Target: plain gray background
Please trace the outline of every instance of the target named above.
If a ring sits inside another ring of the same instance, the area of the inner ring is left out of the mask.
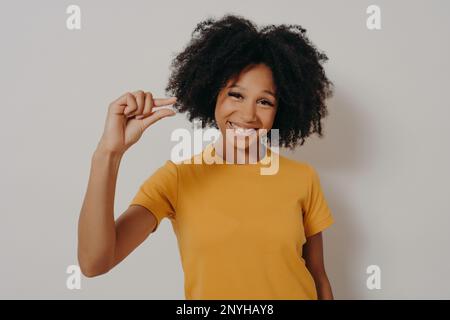
[[[1,52],[0,66],[1,110],[1,149],[0,298],[121,298],[184,299],[183,276],[175,237],[168,220],[122,263],[106,275],[92,279],[82,278],[82,290],[66,289],[66,266],[76,263],[76,239],[78,215],[86,189],[91,157],[102,132],[108,104],[126,91],[148,90],[161,98],[168,78],[170,61],[187,43],[196,24],[210,15],[217,18],[228,12],[243,15],[258,24],[298,23],[308,30],[307,35],[331,59],[325,66],[328,75],[335,85],[335,95],[329,102],[330,115],[324,120],[325,138],[312,137],[294,152],[281,151],[287,156],[313,165],[319,172],[325,194],[336,220],[336,224],[325,232],[326,267],[337,299],[450,298],[450,239],[449,162],[450,110],[449,106],[450,4],[445,1],[167,1],[20,1],[1,1],[0,18]],[[115,203],[116,216],[125,210],[141,183],[170,157],[170,133],[177,128],[193,129],[184,114],[155,123],[123,158],[118,178]],[[66,7],[74,3],[81,7],[82,30],[71,31],[66,28]],[[382,30],[371,31],[366,28],[366,8],[373,3],[381,7]],[[368,290],[366,268],[373,263],[381,268],[381,290]]]

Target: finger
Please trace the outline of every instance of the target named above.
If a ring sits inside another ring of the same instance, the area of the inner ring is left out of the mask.
[[[177,98],[176,97],[173,97],[169,98],[159,98],[153,99],[154,103],[154,106],[163,106],[172,104],[176,102]]]
[[[151,114],[153,107],[154,103],[153,102],[153,97],[151,93],[150,92],[146,92],[145,94],[145,98],[144,109],[141,115],[136,116],[136,119],[141,119]]]
[[[110,111],[115,114],[123,114],[125,109],[127,105],[127,94],[129,94],[130,93],[126,92],[118,98],[112,102],[110,104]]]
[[[131,113],[137,110],[138,106],[137,105],[136,99],[134,95],[130,93],[127,93],[126,99],[127,97],[126,103],[127,107],[125,108],[124,113],[126,116],[130,116]]]
[[[173,116],[177,113],[176,112],[172,110],[165,108],[167,109],[161,109],[156,111],[151,115],[143,119],[142,122],[144,130],[148,128],[148,127],[164,117]]]
[[[142,114],[142,112],[144,108],[145,97],[145,93],[141,90],[139,90],[132,93],[134,96],[136,100],[137,105],[137,109],[129,114],[127,115],[130,117]]]

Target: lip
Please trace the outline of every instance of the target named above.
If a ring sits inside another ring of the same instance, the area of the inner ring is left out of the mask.
[[[234,125],[233,124],[244,129],[253,129],[258,130],[259,128],[260,127],[251,126],[242,124],[242,123],[235,122],[233,121],[229,121],[227,120],[226,124],[229,128],[234,129],[236,128],[232,126]]]

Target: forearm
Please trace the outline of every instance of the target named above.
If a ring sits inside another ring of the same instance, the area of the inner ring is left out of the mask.
[[[318,298],[318,300],[333,300],[334,298],[332,293],[332,289],[329,281],[326,275],[321,275],[323,276],[317,277],[317,281],[315,278],[316,287]]]
[[[84,274],[93,276],[94,275],[107,272],[113,261],[114,257],[116,234],[115,230],[114,209],[114,201],[117,177],[122,155],[105,151],[97,147],[92,156],[90,174],[87,189],[81,210],[79,219],[78,238],[78,257],[81,268]]]

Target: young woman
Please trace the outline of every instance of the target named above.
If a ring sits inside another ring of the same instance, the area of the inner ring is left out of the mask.
[[[273,25],[257,28],[251,21],[235,15],[226,15],[219,20],[209,19],[198,24],[188,45],[173,61],[171,75],[166,90],[172,98],[157,99],[149,92],[138,91],[125,94],[110,104],[103,134],[93,155],[88,186],[80,216],[78,256],[82,272],[89,277],[106,273],[121,261],[157,229],[162,219],[169,218],[177,238],[185,279],[185,299],[333,299],[332,290],[324,268],[322,233],[334,221],[322,191],[318,174],[311,165],[278,155],[278,169],[275,174],[262,175],[259,169],[269,154],[273,155],[270,145],[272,141],[271,129],[279,129],[279,146],[291,148],[303,144],[306,137],[314,133],[322,136],[321,119],[327,115],[325,100],[332,95],[332,83],[327,79],[321,63],[327,61],[327,56],[317,50],[305,35],[305,29],[295,25]],[[145,129],[158,120],[176,113],[172,110],[159,107],[172,104],[178,112],[187,112],[190,120],[201,120],[203,127],[210,125],[220,130],[220,142],[211,143],[202,152],[191,157],[190,163],[168,161],[144,181],[126,211],[115,222],[113,210],[116,179],[122,156],[141,136]],[[245,156],[245,163],[238,163],[225,157],[228,147]],[[224,160],[223,164],[199,162],[208,154]],[[259,151],[251,162],[251,141],[257,141]],[[267,149],[259,138],[265,130],[269,131]]]

